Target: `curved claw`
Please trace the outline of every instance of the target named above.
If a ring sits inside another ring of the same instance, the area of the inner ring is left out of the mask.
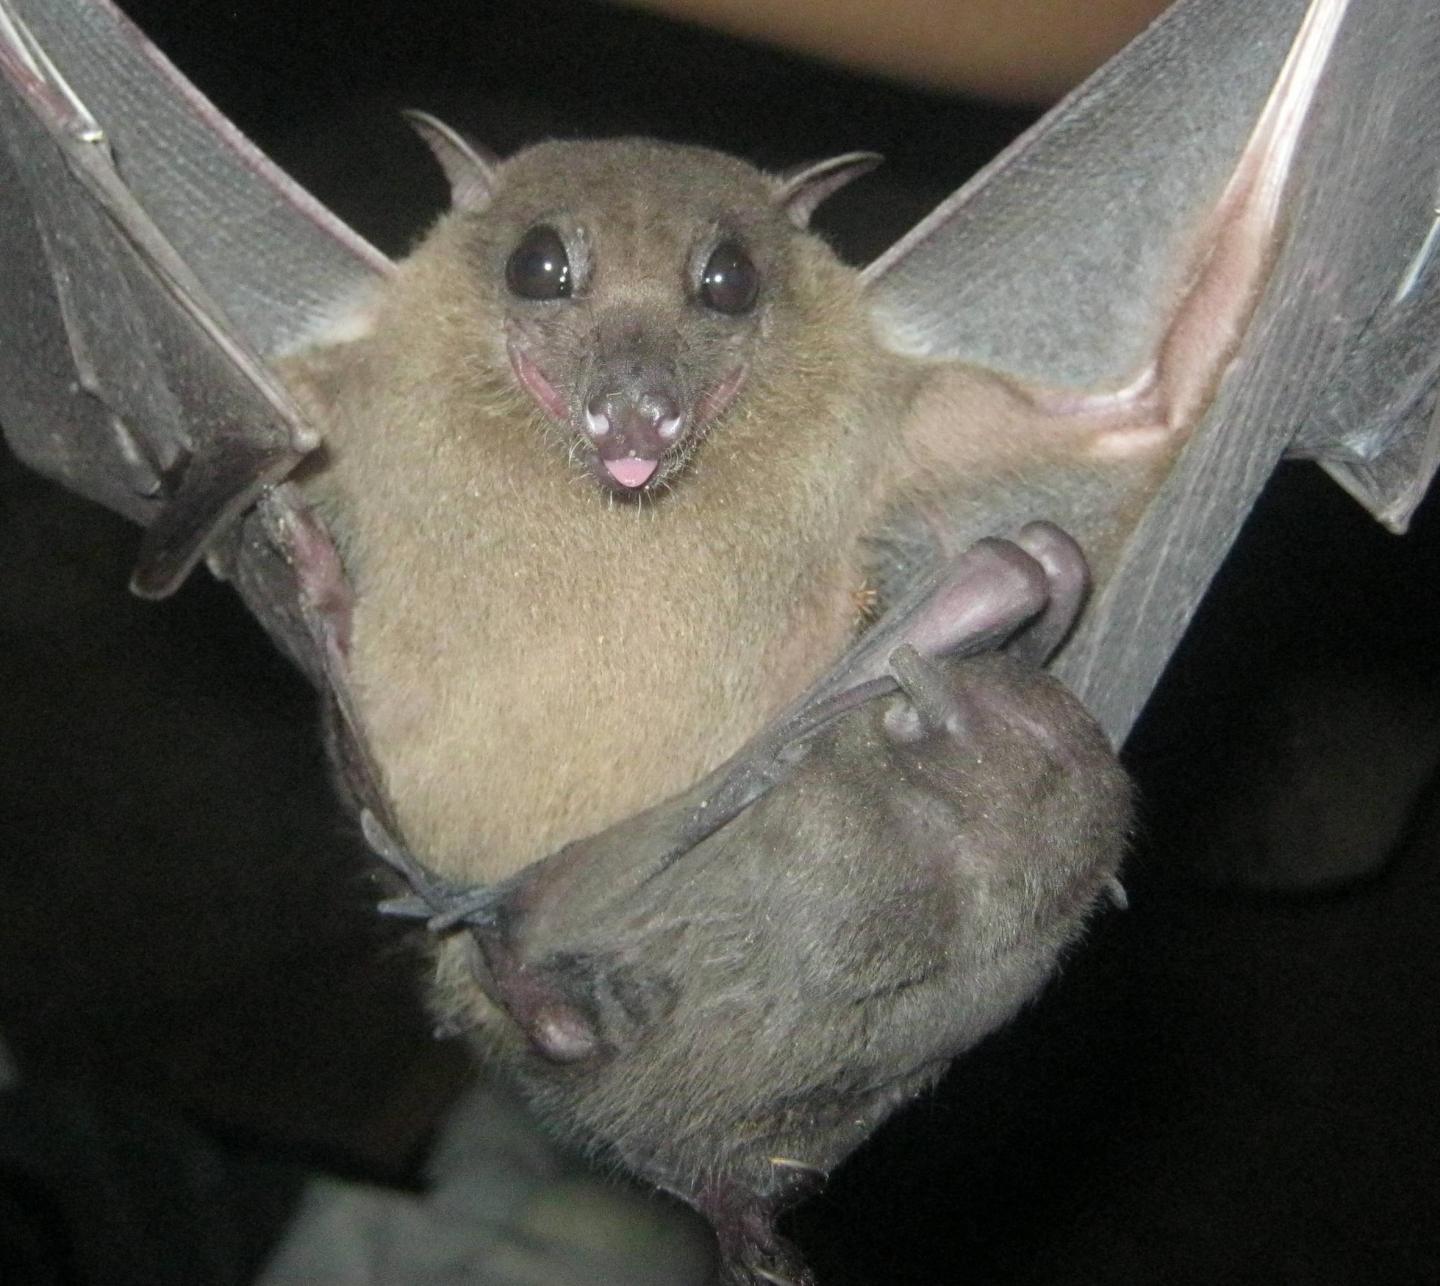
[[[428,903],[418,896],[385,899],[380,902],[377,908],[380,914],[389,918],[398,918],[420,920],[430,920],[434,914],[433,909]]]

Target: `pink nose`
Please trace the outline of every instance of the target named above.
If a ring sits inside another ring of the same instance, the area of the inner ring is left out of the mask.
[[[658,459],[679,437],[684,417],[675,398],[663,391],[648,390],[637,393],[596,394],[587,401],[585,412],[586,434],[605,460],[623,458]]]

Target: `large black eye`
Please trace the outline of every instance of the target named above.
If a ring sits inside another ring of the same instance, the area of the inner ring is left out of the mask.
[[[506,281],[511,291],[521,297],[534,300],[548,300],[568,298],[572,292],[570,264],[562,239],[553,227],[540,225],[527,231],[507,262]]]
[[[716,311],[733,315],[749,311],[754,305],[758,294],[759,280],[756,267],[740,245],[731,239],[718,245],[707,262],[702,275],[699,294],[702,304]]]

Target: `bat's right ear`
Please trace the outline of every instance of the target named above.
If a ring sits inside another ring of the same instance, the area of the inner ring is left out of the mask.
[[[782,175],[776,194],[776,201],[798,228],[805,229],[815,208],[835,191],[872,170],[884,160],[875,152],[852,152],[796,168]]]
[[[401,112],[429,148],[442,167],[451,186],[452,209],[477,211],[488,204],[493,194],[495,172],[500,160],[496,156],[429,114],[418,110],[408,109]]]

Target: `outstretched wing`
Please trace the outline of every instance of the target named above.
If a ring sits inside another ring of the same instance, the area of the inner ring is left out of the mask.
[[[903,350],[1002,370],[1038,393],[1039,414],[1026,426],[1063,438],[1067,417],[1082,435],[1105,426],[1161,428],[1172,444],[1159,485],[1148,478],[1094,605],[1057,667],[1114,736],[1123,738],[1275,462],[1287,451],[1317,459],[1393,530],[1402,530],[1440,462],[1440,423],[1433,412],[1440,359],[1440,184],[1440,4],[1371,5],[1351,0],[1184,0],[866,271],[877,314]],[[1043,489],[1019,488],[1009,521],[1048,516]],[[942,398],[911,431],[943,439],[934,408],[955,409]],[[1152,420],[1132,413],[1158,384],[1162,404]],[[1126,501],[1101,489],[1095,502],[1119,513]],[[1056,397],[1057,388],[1084,389],[1096,396]],[[1127,454],[1112,435],[1112,458]]]
[[[284,477],[318,440],[262,361],[294,343],[388,270],[389,263],[253,149],[106,0],[0,0],[0,369],[0,424],[10,445],[24,461],[148,527],[134,588],[153,597],[172,591],[227,524],[252,504],[263,487]]]

